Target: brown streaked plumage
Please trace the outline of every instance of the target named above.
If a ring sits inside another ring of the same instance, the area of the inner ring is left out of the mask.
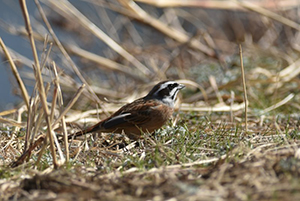
[[[163,81],[154,86],[150,92],[146,96],[136,100],[123,106],[109,117],[90,127],[84,130],[69,136],[69,139],[89,133],[95,132],[114,133],[120,133],[124,132],[129,138],[136,140],[141,136],[141,132],[148,132],[150,133],[158,129],[164,125],[168,119],[172,116],[173,112],[174,104],[178,91],[185,87],[184,86],[173,81]]]

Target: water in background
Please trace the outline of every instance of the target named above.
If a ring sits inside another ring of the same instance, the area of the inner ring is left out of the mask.
[[[7,31],[6,25],[14,25],[11,27],[24,27],[24,21],[20,7],[19,1],[5,0],[0,0],[0,36],[7,47],[31,60],[33,65],[33,59],[31,47],[27,37],[22,36],[9,33]],[[11,70],[7,60],[5,56],[1,53],[0,68],[0,111],[6,110],[14,108],[23,101],[20,95],[19,88]],[[40,16],[35,4],[34,1],[26,1],[29,14],[37,18]],[[30,96],[34,83],[30,80],[22,78]],[[22,77],[22,72],[28,72],[33,73],[31,69],[27,66],[22,65],[17,67]],[[80,9],[85,9],[84,5],[81,1],[77,0],[73,0],[71,3]],[[31,17],[31,22],[33,25],[36,24],[36,19]],[[57,31],[56,34],[60,35]],[[38,53],[41,54],[40,50]],[[1,47],[0,50],[2,52]]]
[[[16,105],[22,101],[22,98],[15,95],[14,93],[18,88],[17,84],[11,70],[9,65],[5,57],[1,53],[0,70],[0,111],[14,108]],[[24,22],[18,1],[4,0],[0,0],[0,16],[1,24],[4,23],[13,24],[17,26],[24,26]],[[9,33],[0,26],[0,35],[3,41],[7,47],[14,50],[32,60],[32,54],[28,40],[23,37],[17,36]],[[34,1],[27,1],[28,9],[30,13],[35,11],[36,7],[35,6]],[[26,68],[25,66],[21,68]]]

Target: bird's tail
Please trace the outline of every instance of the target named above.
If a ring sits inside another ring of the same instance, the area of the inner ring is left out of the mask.
[[[88,128],[77,132],[68,136],[68,140],[75,138],[74,139],[77,137],[82,136],[86,134],[94,132],[99,130],[100,124],[101,123],[103,122],[101,122],[97,123],[98,124],[92,126]]]

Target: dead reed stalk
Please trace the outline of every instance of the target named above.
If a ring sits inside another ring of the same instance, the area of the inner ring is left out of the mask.
[[[245,109],[244,113],[245,111],[245,117],[244,115],[245,121],[245,131],[247,134],[248,130],[248,102],[247,93],[246,84],[244,68],[243,61],[242,47],[240,43],[239,45],[239,49],[240,61],[241,70],[242,80],[244,96]]]
[[[27,107],[28,110],[29,108],[29,98],[26,87],[25,86],[21,78],[10,54],[3,41],[1,37],[0,38],[0,45],[2,48],[6,56],[9,61],[11,69],[16,79],[21,91],[23,99]]]
[[[35,73],[39,94],[44,112],[47,125],[47,129],[48,137],[50,141],[50,148],[52,156],[54,168],[58,167],[57,159],[56,158],[55,147],[53,138],[52,133],[52,126],[50,120],[50,115],[49,110],[47,104],[47,100],[44,86],[43,79],[41,73],[40,65],[36,48],[34,38],[32,34],[32,29],[28,12],[26,4],[26,0],[19,0],[25,23],[26,28],[30,42],[33,54],[35,64],[34,65]]]
[[[79,78],[87,87],[88,90],[92,96],[95,102],[99,103],[101,102],[97,96],[94,91],[90,86],[79,70],[76,65],[73,61],[60,41],[53,30],[42,8],[38,0],[35,0],[35,3],[45,24],[47,26],[48,30],[52,37],[55,43],[66,59],[72,68],[75,73]]]

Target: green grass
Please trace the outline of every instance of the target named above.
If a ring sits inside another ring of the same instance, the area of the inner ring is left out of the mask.
[[[156,131],[154,135],[144,134],[144,140],[139,140],[135,146],[127,149],[123,148],[123,152],[119,152],[118,146],[122,147],[131,142],[118,135],[114,135],[94,140],[89,136],[83,140],[83,145],[72,144],[73,150],[81,146],[81,151],[71,155],[71,160],[56,170],[51,170],[52,161],[49,149],[44,153],[36,170],[31,170],[37,158],[35,154],[40,150],[39,146],[34,152],[29,162],[14,169],[8,168],[8,163],[0,169],[0,181],[10,181],[17,185],[10,189],[22,188],[28,191],[40,191],[39,188],[50,191],[73,192],[83,197],[96,198],[103,196],[107,198],[131,200],[156,196],[166,199],[173,197],[180,199],[201,197],[205,199],[212,198],[236,198],[235,192],[241,191],[244,198],[250,200],[264,199],[281,200],[284,195],[292,199],[298,196],[299,180],[299,159],[292,154],[295,146],[299,145],[299,120],[291,116],[287,118],[266,119],[261,127],[258,121],[251,121],[248,133],[245,133],[243,123],[230,123],[229,113],[219,113],[219,115],[187,113],[181,112],[177,124],[173,127],[171,123]],[[230,192],[226,196],[221,193],[215,185],[219,185],[226,192]],[[109,189],[113,189],[117,194],[111,196]],[[13,195],[13,191],[7,191],[5,195]],[[84,150],[86,141],[87,139],[88,149]],[[286,193],[275,193],[281,189]],[[208,160],[216,158],[215,163]],[[27,180],[21,179],[26,175]],[[117,145],[109,146],[117,142]],[[85,194],[86,190],[91,193]],[[208,162],[200,163],[207,160]]]

